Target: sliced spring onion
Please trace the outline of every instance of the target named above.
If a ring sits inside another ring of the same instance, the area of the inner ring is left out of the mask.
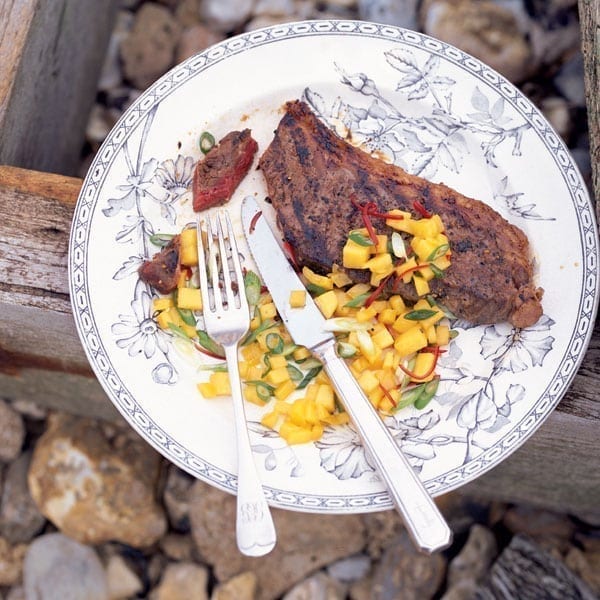
[[[160,247],[164,247],[174,238],[174,234],[161,233],[157,233],[149,236],[149,241],[153,244]]]
[[[309,370],[316,367],[321,366],[322,363],[317,359],[311,356],[305,359],[297,360],[296,363],[301,364],[304,369],[308,369]]]
[[[371,294],[369,293],[365,293],[357,296],[345,304],[344,307],[355,308],[362,307]]]
[[[436,266],[433,262],[429,266],[434,274],[435,278],[443,278],[445,275],[445,271]]]
[[[275,391],[275,387],[260,380],[250,380],[243,382],[248,385],[252,385],[256,387],[256,391],[259,398],[265,402],[270,400],[274,391]]]
[[[284,347],[284,340],[279,334],[275,333],[270,333],[266,335],[265,341],[266,345],[270,352],[274,354],[282,354]]]
[[[337,352],[340,357],[345,358],[349,358],[355,355],[359,350],[353,345],[346,342],[338,342],[337,347]]]
[[[450,249],[449,243],[445,243],[435,247],[425,261],[433,261],[442,256]]]
[[[357,230],[353,230],[348,234],[348,239],[361,246],[374,246],[373,241],[367,236]]]
[[[328,291],[327,289],[323,287],[313,283],[308,282],[310,283],[307,283],[306,288],[312,295],[317,296],[318,296]]]
[[[302,381],[304,374],[302,371],[293,365],[292,364],[288,364],[286,368],[290,376],[290,379],[295,382]]]
[[[227,363],[219,363],[214,365],[204,364],[198,366],[197,369],[199,371],[228,372]]]
[[[319,374],[323,367],[320,364],[319,366],[311,368],[304,377],[298,385],[296,389],[300,390],[303,389]]]
[[[261,288],[261,282],[257,274],[253,270],[248,270],[244,277],[244,286],[246,294],[247,299],[249,304],[254,306],[258,304],[260,298]]]
[[[225,356],[221,346],[214,341],[205,331],[201,330],[197,330],[198,342],[200,346],[201,346],[213,354],[220,357],[224,357]]]
[[[199,147],[202,153],[206,155],[215,145],[215,140],[214,136],[210,133],[205,131],[200,135],[199,142]]]
[[[266,369],[261,375],[262,379],[263,378],[272,370],[271,360],[270,362],[270,356],[266,353],[263,358],[264,364],[265,362]]]
[[[248,333],[246,337],[242,340],[241,345],[244,346],[256,341],[259,334],[269,329],[277,326],[276,322],[270,319],[267,319],[261,323],[256,329]]]
[[[406,247],[404,240],[401,235],[397,232],[393,232],[391,238],[392,253],[398,258],[407,258]]]
[[[288,356],[297,350],[299,347],[298,345],[291,343],[285,345],[281,353],[280,354],[287,357]]]
[[[439,377],[435,377],[435,378],[425,384],[423,389],[421,393],[414,403],[414,407],[419,410],[424,409],[434,396],[437,391],[439,383]]]
[[[176,308],[177,311],[184,322],[187,325],[194,327],[196,326],[196,319],[192,311],[188,309]]]
[[[367,330],[372,326],[370,323],[357,321],[355,318],[345,317],[336,317],[325,320],[323,327],[324,331],[335,332],[345,332]]]
[[[437,311],[433,310],[425,309],[419,309],[408,312],[410,313],[405,314],[403,318],[409,320],[415,321],[424,320],[429,318],[437,314]]]
[[[173,323],[169,322],[168,324],[169,328],[174,334],[183,339],[188,341],[192,341],[189,337],[181,327]]]
[[[375,345],[371,337],[367,331],[363,330],[358,330],[356,334],[359,344],[363,353],[367,355],[372,356],[376,353]]]

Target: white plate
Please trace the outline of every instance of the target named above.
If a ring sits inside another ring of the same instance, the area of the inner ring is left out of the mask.
[[[186,357],[166,333],[158,330],[151,317],[151,290],[136,277],[140,261],[158,250],[147,241],[149,232],[176,232],[193,219],[188,188],[194,162],[201,156],[197,144],[201,131],[210,130],[218,139],[231,130],[250,127],[262,153],[271,139],[285,101],[302,97],[332,126],[346,127],[371,150],[380,150],[409,170],[485,201],[527,233],[537,260],[537,281],[544,289],[544,315],[534,327],[519,331],[505,325],[472,327],[459,323],[460,335],[443,361],[439,394],[423,412],[408,409],[386,420],[433,496],[465,484],[499,463],[531,435],[557,405],[573,379],[591,335],[598,298],[598,240],[590,201],[580,175],[559,137],[526,98],[496,72],[456,48],[413,31],[355,21],[318,21],[275,26],[229,39],[179,65],[148,89],[127,111],[104,142],[86,178],[75,211],[70,244],[70,288],[76,324],[91,365],[111,400],[135,429],[163,455],[193,475],[229,492],[236,492],[231,405],[228,398],[205,400],[195,385],[209,374],[195,370],[201,355]],[[390,508],[390,500],[350,425],[327,430],[320,442],[292,447],[258,423],[264,409],[248,404],[251,441],[271,505],[295,510],[336,513],[362,512]],[[237,218],[240,199],[250,193],[266,196],[261,172],[252,169],[228,206]]]

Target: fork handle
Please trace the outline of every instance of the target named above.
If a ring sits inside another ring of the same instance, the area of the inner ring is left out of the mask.
[[[276,542],[276,533],[270,509],[266,500],[261,482],[259,478],[250,443],[248,433],[239,374],[237,345],[224,347],[228,368],[233,404],[237,446],[238,476],[237,499],[236,537],[239,550],[244,554],[250,556],[263,556],[272,550]]]
[[[334,340],[312,350],[322,362],[343,404],[359,433],[364,445],[384,480],[393,501],[402,516],[409,533],[416,545],[422,552],[429,553],[445,548],[451,543],[452,533],[440,512],[395,440],[357,383],[344,361],[336,353]]]

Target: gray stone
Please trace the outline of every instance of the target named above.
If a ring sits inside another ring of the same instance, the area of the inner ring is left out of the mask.
[[[4,400],[0,398],[0,462],[9,462],[15,459],[19,454],[21,450],[25,436],[25,427],[22,416],[16,411]]]
[[[174,465],[169,465],[168,472],[163,495],[163,501],[166,508],[170,523],[173,529],[180,532],[185,532],[189,531],[190,491],[195,479]]]
[[[340,581],[350,583],[360,580],[368,574],[371,568],[371,558],[365,554],[358,554],[337,561],[327,567],[327,571],[330,576]]]
[[[117,14],[116,22],[111,35],[105,57],[103,66],[98,83],[98,90],[105,91],[116,88],[122,84],[122,76],[120,62],[120,46],[129,33],[133,24],[133,16],[130,11],[120,10]]]
[[[394,25],[413,30],[417,29],[417,0],[358,0],[358,8],[359,18],[363,20]]]
[[[496,540],[492,532],[488,529],[475,523],[471,528],[467,541],[457,556],[451,561],[448,571],[448,584],[450,587],[458,583],[462,580],[471,580],[478,582],[483,578],[497,553],[497,547]]]
[[[568,102],[563,98],[556,96],[551,96],[542,100],[540,108],[548,121],[565,142],[567,141],[571,130],[571,116]]]
[[[201,23],[197,23],[185,29],[180,38],[176,49],[175,62],[179,63],[196,54],[202,51],[224,39],[223,35],[210,29]]]
[[[169,533],[160,540],[161,549],[168,558],[174,561],[192,561],[194,556],[194,548],[193,541],[190,535],[184,534]]]
[[[409,537],[407,531],[403,533],[388,547],[374,571],[373,578],[372,600],[385,600],[395,598],[402,598],[402,600],[424,600],[433,598],[443,582],[446,569],[446,560],[441,554],[425,555],[418,552]]]
[[[254,0],[201,0],[200,5],[200,14],[203,20],[211,27],[223,33],[231,32],[242,25],[250,18],[253,8]]]
[[[140,579],[123,558],[122,556],[115,554],[109,557],[106,566],[106,574],[110,600],[122,600],[133,597],[142,591],[144,587]]]
[[[121,43],[120,51],[125,76],[139,89],[145,89],[168,70],[173,65],[175,48],[180,34],[180,24],[167,8],[150,2],[143,4],[136,14],[134,23],[130,32]]]
[[[25,557],[23,569],[23,579],[26,598],[41,600],[109,600],[108,585],[103,567],[95,551],[90,547],[86,546],[59,533],[54,533],[38,537],[30,546]]]
[[[586,98],[585,96],[583,56],[579,53],[564,63],[557,74],[554,79],[554,84],[564,97],[575,106],[585,106]]]
[[[22,585],[18,585],[11,588],[6,596],[6,600],[27,600],[24,589]]]
[[[162,508],[156,501],[155,496],[160,464],[160,456],[127,427],[110,439],[95,421],[56,413],[48,421],[48,429],[38,440],[33,453],[28,479],[30,492],[40,511],[62,532],[83,543],[98,544],[112,540],[140,548],[154,544],[166,531],[166,518]]]
[[[345,600],[347,591],[346,586],[338,581],[322,572],[319,572],[299,583],[287,593],[284,596],[282,600]]]
[[[149,600],[208,600],[207,583],[208,585],[208,570],[204,567],[191,563],[172,563],[167,566],[158,587],[153,590],[149,596]]]
[[[359,515],[317,515],[274,509],[273,516],[278,537],[277,544],[272,552],[258,560],[244,556],[237,549],[235,538],[235,525],[236,503],[235,497],[213,488],[201,481],[195,481],[190,498],[190,518],[193,539],[203,561],[212,565],[217,580],[225,581],[242,572],[252,570],[257,576],[261,600],[270,600],[278,597],[312,572],[341,558],[355,554],[363,549],[365,542],[364,529]]]
[[[31,458],[31,452],[26,452],[14,461],[8,468],[6,472],[4,486],[0,503],[0,534],[12,543],[29,542],[42,528],[46,522],[44,517],[40,512],[29,492],[27,481],[27,476]]]
[[[594,551],[572,547],[567,554],[565,558],[566,565],[577,575],[600,597],[600,550]]]
[[[211,600],[255,600],[257,592],[257,576],[251,571],[247,571],[233,577],[229,580],[218,585],[211,596]]]
[[[19,544],[13,545],[4,538],[0,536],[0,586],[11,586],[21,581],[23,559],[27,550],[27,544]]]
[[[454,584],[446,590],[440,600],[472,600],[474,599],[479,588],[478,584],[472,579],[463,579]]]

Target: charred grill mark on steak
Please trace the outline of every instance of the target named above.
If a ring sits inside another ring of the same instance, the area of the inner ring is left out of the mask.
[[[181,272],[180,253],[180,235],[175,235],[169,243],[152,257],[152,259],[145,261],[141,266],[138,271],[140,279],[150,285],[160,293],[167,294],[176,289]]]
[[[350,203],[352,196],[360,202],[374,201],[382,213],[397,207],[414,213],[413,204],[417,199],[428,212],[441,215],[452,249],[452,264],[444,278],[430,281],[431,292],[458,316],[476,324],[509,321],[516,327],[526,327],[536,322],[542,314],[541,299],[543,291],[532,283],[533,272],[528,241],[524,233],[482,202],[466,197],[445,185],[432,183],[373,157],[342,140],[320,121],[304,102],[296,101],[288,104],[270,145],[258,162],[267,182],[268,193],[286,239],[294,248],[299,263],[323,273],[328,272],[333,263],[341,264],[341,253],[349,231],[363,226],[360,214]],[[370,277],[365,271],[353,270],[349,274],[356,281],[366,281]],[[412,286],[401,286],[401,293],[413,300]]]
[[[232,131],[223,138],[216,147],[211,150],[204,159],[198,161],[194,172],[192,188],[193,192],[193,208],[196,212],[224,203],[230,199],[233,193],[252,165],[258,146],[249,129],[241,131]]]

